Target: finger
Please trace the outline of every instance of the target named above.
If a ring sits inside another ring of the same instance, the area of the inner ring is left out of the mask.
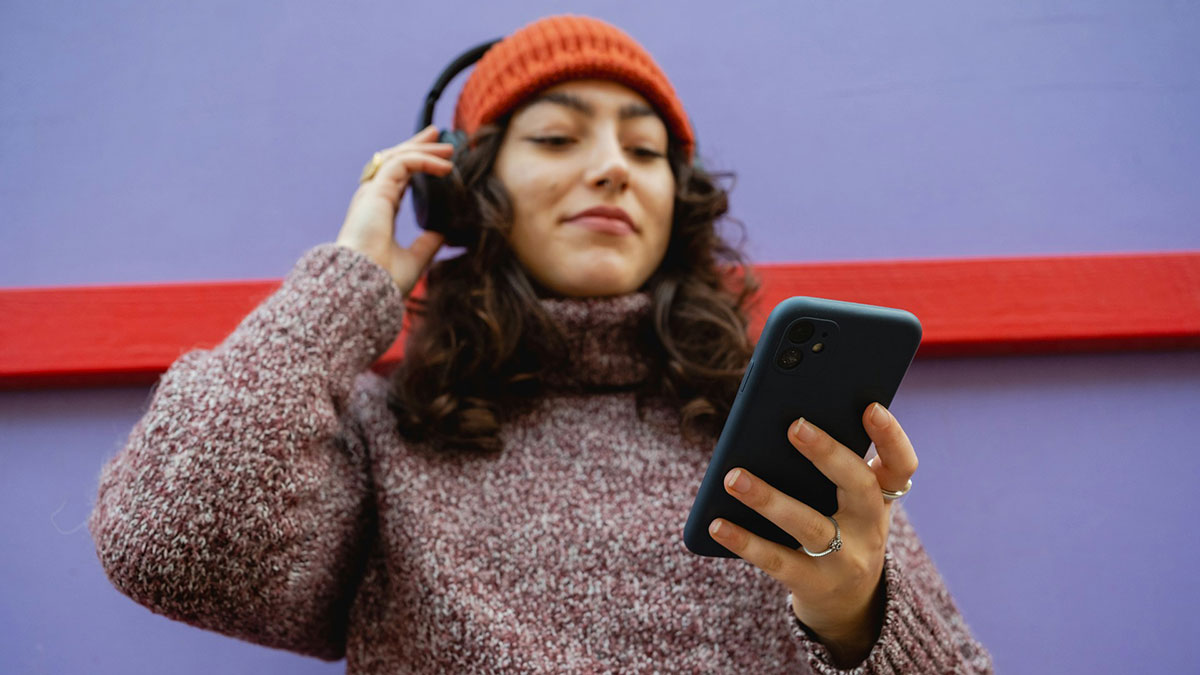
[[[430,142],[416,143],[409,141],[380,151],[383,162],[401,152],[412,150],[434,154],[447,156],[452,155],[455,146],[451,143]]]
[[[381,153],[379,168],[376,172],[375,177],[379,176],[389,164],[403,158],[411,156],[415,153],[420,156],[434,158],[452,163],[453,147],[438,149],[439,144],[424,144],[417,146],[402,146],[398,149],[393,148]]]
[[[379,151],[382,155],[408,146],[416,144],[428,144],[436,141],[440,134],[435,124],[431,124],[420,131],[419,131],[411,137],[394,145]]]
[[[817,551],[824,548],[833,535],[829,520],[821,513],[781,491],[744,469],[736,468],[727,473],[724,483],[725,489],[732,496],[762,515],[782,529],[810,550]]]
[[[453,170],[453,163],[447,159],[421,153],[403,152],[384,162],[370,182],[375,182],[382,178],[396,183],[407,182],[412,173],[419,171],[439,175],[443,175]]]
[[[405,149],[390,156],[384,160],[383,165],[385,166],[390,162],[404,161],[406,160],[410,161],[414,158],[428,159],[433,160],[442,165],[453,166],[452,161],[444,156],[438,156],[446,153],[431,153],[413,149]]]
[[[789,587],[795,586],[798,579],[811,574],[812,566],[811,561],[803,554],[758,536],[724,519],[719,518],[710,523],[709,531],[714,540],[742,558],[758,567],[778,581]]]
[[[424,140],[430,138],[436,138],[440,133],[435,123],[432,123],[418,132],[409,140]]]
[[[864,411],[863,422],[876,447],[877,457],[870,465],[881,488],[891,491],[901,491],[914,474],[918,465],[917,456],[910,440],[895,417],[879,403],[874,403]]]
[[[443,176],[453,171],[455,165],[449,160],[424,154],[402,154],[395,159],[384,163],[369,180],[361,182],[350,201],[350,210],[354,210],[362,200],[384,199],[394,209],[398,209],[401,200],[412,174],[418,171]]]
[[[435,124],[431,124],[406,141],[407,143],[436,142],[440,137],[441,132],[440,131]]]
[[[861,457],[807,420],[801,418],[789,428],[788,435],[793,445],[839,488],[839,507],[860,508],[877,504],[879,484],[873,472]]]
[[[452,161],[453,148],[443,149],[426,150],[416,146],[409,146],[394,150],[388,151],[381,156],[380,163],[380,170],[384,166],[401,158],[415,155],[425,157],[434,157],[440,160]],[[423,147],[431,147],[436,144],[431,144]]]
[[[418,269],[423,270],[433,258],[444,242],[444,236],[440,233],[429,231],[424,231],[413,241],[408,250],[412,254],[418,265]]]

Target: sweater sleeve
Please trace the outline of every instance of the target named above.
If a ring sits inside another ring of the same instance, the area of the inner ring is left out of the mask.
[[[165,616],[256,643],[332,660],[344,654],[346,616],[361,572],[373,516],[367,453],[349,405],[356,377],[387,349],[400,331],[404,297],[385,270],[360,253],[328,242],[307,250],[274,293],[265,299],[215,349],[186,351],[159,379],[146,410],[121,449],[102,469],[97,500],[88,522],[100,561],[113,584],[132,599]]]
[[[895,503],[892,510],[892,524],[883,572],[886,592],[885,616],[880,636],[864,662],[850,670],[837,669],[826,647],[811,636],[793,612],[791,594],[786,597],[786,610],[791,618],[794,633],[801,642],[813,672],[822,674],[849,673],[856,675],[890,675],[936,673],[993,673],[991,656],[972,635],[949,593],[940,574],[927,554],[900,504]]]

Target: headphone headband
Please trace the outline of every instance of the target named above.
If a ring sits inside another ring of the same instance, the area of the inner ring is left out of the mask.
[[[450,63],[437,78],[425,98],[424,105],[418,119],[414,133],[422,130],[432,123],[435,104],[450,81],[460,72],[479,60],[488,49],[504,38],[497,38],[477,45],[463,52]]]

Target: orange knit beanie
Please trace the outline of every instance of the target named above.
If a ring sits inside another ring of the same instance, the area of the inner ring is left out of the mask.
[[[692,129],[683,107],[667,77],[644,48],[619,28],[598,19],[568,14],[543,18],[529,24],[492,46],[480,59],[464,85],[457,103],[454,121],[455,128],[472,135],[481,125],[493,121],[514,108],[530,96],[554,84],[569,80],[591,78],[614,80],[639,92],[657,110],[671,132],[683,145],[688,161],[692,159],[695,141]]]

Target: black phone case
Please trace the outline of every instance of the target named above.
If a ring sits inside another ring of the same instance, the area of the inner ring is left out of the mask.
[[[802,416],[863,457],[872,442],[861,422],[866,406],[875,401],[889,407],[921,341],[921,323],[912,313],[899,309],[796,295],[777,304],[768,317],[684,527],[684,543],[691,552],[704,556],[738,557],[712,538],[707,527],[719,516],[767,539],[797,550],[799,543],[776,525],[726,493],[723,483],[725,475],[737,465],[827,516],[837,512],[836,486],[791,444],[787,435],[789,425]],[[801,344],[789,340],[790,331],[806,320],[813,323],[813,335]],[[786,349],[799,349],[803,357],[793,369],[780,367],[780,359]]]

